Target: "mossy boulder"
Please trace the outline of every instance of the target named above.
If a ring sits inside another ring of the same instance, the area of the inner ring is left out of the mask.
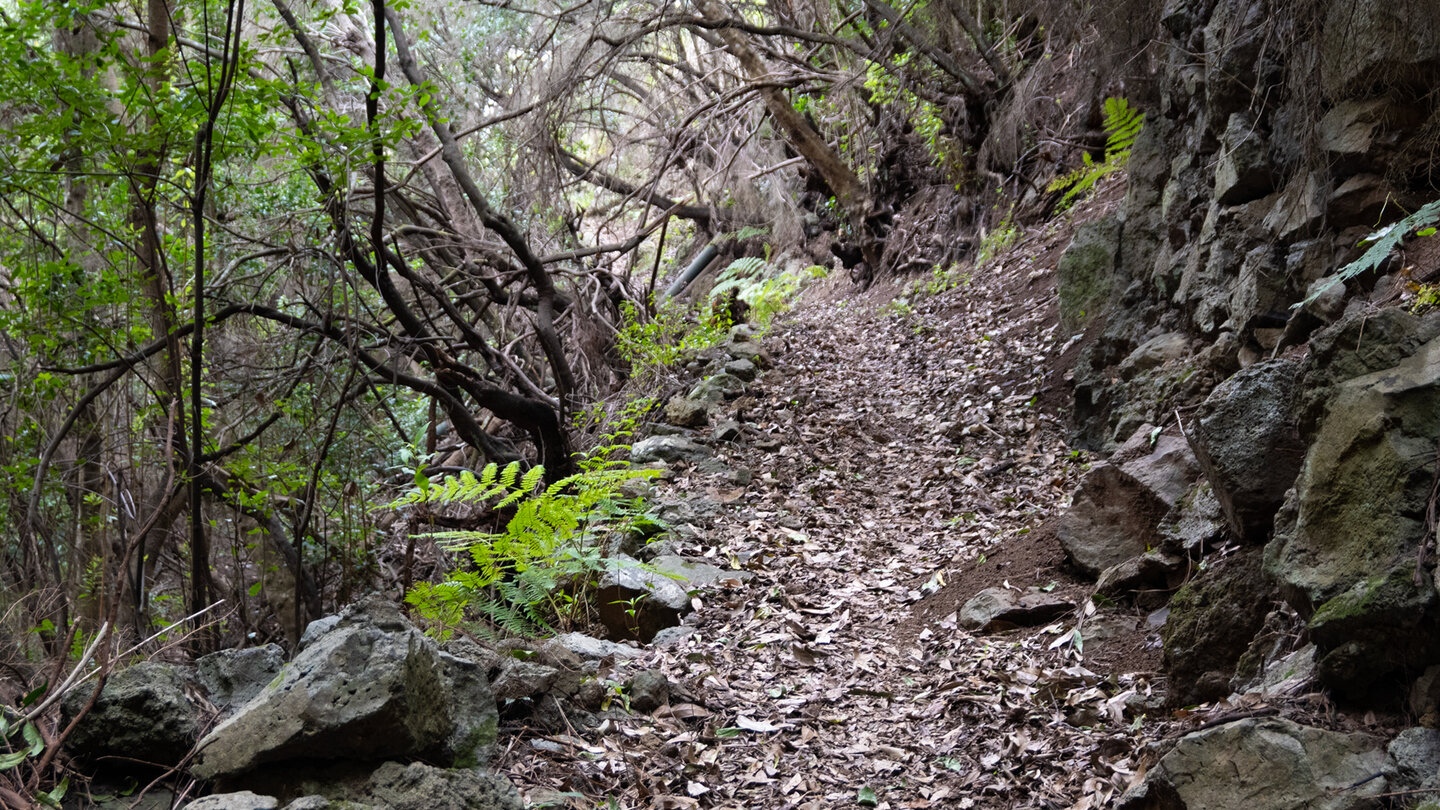
[[[1266,550],[1266,566],[1283,588],[1287,599],[1304,616],[1363,581],[1385,575],[1416,555],[1419,544],[1425,539],[1425,511],[1433,482],[1436,447],[1440,436],[1440,339],[1433,339],[1396,366],[1364,375],[1336,385],[1296,482],[1295,492],[1277,520],[1275,537]]]
[[[1271,587],[1264,576],[1258,549],[1246,549],[1224,559],[1202,572],[1179,590],[1171,600],[1170,615],[1163,632],[1163,664],[1169,676],[1171,705],[1181,706],[1218,699],[1229,693],[1229,684],[1240,658],[1246,651],[1251,640],[1262,627],[1274,599]]]
[[[1080,226],[1057,266],[1057,278],[1062,329],[1070,333],[1081,331],[1096,317],[1110,296],[1120,247],[1121,225],[1114,215]]]
[[[1416,337],[1431,331],[1431,323],[1405,314],[1380,314],[1372,320],[1379,334],[1356,335],[1346,321],[1320,342],[1317,365],[1306,381],[1322,383],[1330,396],[1311,405],[1317,420],[1300,476],[1276,520],[1276,536],[1266,547],[1265,564],[1288,602],[1307,620],[1318,651],[1322,682],[1353,697],[1364,697],[1369,685],[1395,672],[1440,662],[1440,626],[1437,622],[1437,598],[1429,567],[1416,574],[1420,546],[1427,541],[1426,512],[1434,480],[1436,448],[1440,438],[1440,336],[1415,346]],[[1346,380],[1331,382],[1348,370],[1371,369],[1389,359],[1394,364]],[[1414,347],[1408,357],[1394,358]]]
[[[1409,560],[1386,572],[1363,580],[1320,606],[1309,621],[1310,636],[1316,644],[1319,657],[1318,673],[1322,681],[1345,696],[1364,700],[1374,682],[1403,669],[1420,667],[1435,660],[1440,652],[1440,636],[1434,629],[1440,616],[1440,604],[1429,574],[1416,578],[1414,560]]]

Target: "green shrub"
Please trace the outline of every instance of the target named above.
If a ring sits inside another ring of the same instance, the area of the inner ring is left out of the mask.
[[[718,344],[724,340],[732,324],[726,318],[703,312],[672,299],[660,302],[653,315],[647,315],[639,306],[629,301],[621,303],[622,325],[616,336],[616,348],[622,359],[631,366],[631,376],[642,377],[674,364],[689,355]]]

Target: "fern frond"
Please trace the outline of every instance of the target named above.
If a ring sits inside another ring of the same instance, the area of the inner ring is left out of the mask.
[[[1107,135],[1105,160],[1097,164],[1088,153],[1082,154],[1082,166],[1053,179],[1046,187],[1047,192],[1066,190],[1059,203],[1062,209],[1067,207],[1078,197],[1089,192],[1099,180],[1110,174],[1124,170],[1134,143],[1143,128],[1145,114],[1132,107],[1123,98],[1111,97],[1104,102],[1104,118],[1103,125]]]
[[[621,464],[600,464],[544,487],[542,466],[521,473],[518,461],[500,469],[491,463],[477,475],[462,473],[408,494],[409,502],[486,503],[499,496],[497,507],[514,507],[503,532],[447,531],[416,535],[433,540],[444,550],[468,554],[469,562],[465,569],[452,572],[445,584],[417,586],[411,593],[420,612],[445,628],[455,624],[467,609],[509,632],[548,631],[551,619],[577,604],[561,591],[571,583],[585,580],[601,569],[601,555],[594,538],[604,532],[625,530],[640,520],[644,502],[620,497],[620,489],[631,480],[654,478],[659,470],[637,470]]]
[[[717,281],[722,282],[742,278],[751,278],[767,268],[768,262],[760,257],[748,256],[738,258],[731,262],[717,277]],[[711,289],[712,296],[716,294],[715,288]]]
[[[1106,151],[1107,161],[1113,156],[1123,154],[1127,156],[1143,127],[1145,114],[1131,107],[1125,98],[1111,97],[1104,101],[1104,118],[1103,125],[1107,135],[1107,144]]]
[[[1299,308],[1311,303],[1334,286],[1348,281],[1379,266],[1412,232],[1420,231],[1419,235],[1428,236],[1436,234],[1433,226],[1440,221],[1440,200],[1436,200],[1422,207],[1403,219],[1370,234],[1361,243],[1374,242],[1360,257],[1341,268],[1329,282],[1292,307]]]
[[[514,604],[482,595],[472,603],[473,608],[483,617],[509,635],[530,637],[543,634],[549,626],[542,622],[538,623],[533,621],[520,609]]]

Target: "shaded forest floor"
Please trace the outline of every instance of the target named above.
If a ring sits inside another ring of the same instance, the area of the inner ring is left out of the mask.
[[[663,489],[697,504],[695,524],[682,527],[683,551],[737,572],[729,587],[701,594],[702,606],[685,621],[694,634],[643,659],[675,684],[669,706],[582,732],[520,735],[499,762],[536,803],[641,807],[804,808],[854,806],[902,807],[1096,807],[1131,780],[1139,716],[1160,703],[1151,688],[1160,644],[1141,613],[1113,608],[1097,612],[1087,587],[1067,574],[1052,525],[1088,460],[1064,445],[1065,368],[1075,349],[1057,334],[1053,266],[1069,235],[1057,228],[1027,237],[982,271],[918,293],[893,286],[860,294],[834,278],[814,287],[764,341],[775,361],[748,394],[727,406],[747,428],[743,440],[719,450],[722,464],[752,476],[680,468]],[[960,628],[957,610],[982,588],[1031,589],[1075,606],[1036,626],[984,634]]]

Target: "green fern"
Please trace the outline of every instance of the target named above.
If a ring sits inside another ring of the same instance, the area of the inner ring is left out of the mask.
[[[1304,300],[1291,307],[1300,308],[1310,303],[1336,285],[1344,283],[1379,266],[1412,232],[1417,236],[1427,237],[1437,234],[1436,222],[1440,222],[1440,200],[1436,200],[1422,207],[1408,216],[1367,236],[1360,244],[1373,243],[1360,257],[1341,268],[1328,283],[1318,288]]]
[[[478,476],[469,471],[434,482],[417,480],[417,487],[391,503],[391,508],[414,504],[489,504],[495,509],[514,508],[503,532],[461,530],[427,533],[416,537],[434,540],[441,549],[468,557],[465,565],[451,572],[443,583],[422,583],[412,588],[405,598],[446,637],[471,614],[509,634],[542,635],[576,603],[570,591],[583,587],[603,569],[599,539],[612,532],[625,531],[643,520],[644,501],[620,495],[628,482],[657,477],[659,470],[633,469],[626,462],[600,460],[581,464],[581,472],[542,487],[544,468],[536,465],[522,474],[518,461],[501,468],[489,463]]]
[[[1126,159],[1143,128],[1145,114],[1130,106],[1125,98],[1111,97],[1104,102],[1104,128],[1107,134],[1107,146],[1106,151],[1107,161],[1123,155]]]
[[[823,268],[808,268],[804,271],[781,270],[762,257],[742,257],[735,260],[720,273],[710,292],[711,300],[724,297],[734,290],[750,308],[749,318],[763,331],[776,315],[788,309],[795,296],[808,281],[826,275]]]
[[[1143,128],[1145,114],[1130,106],[1125,99],[1112,97],[1104,102],[1104,129],[1107,135],[1105,160],[1097,164],[1088,153],[1082,155],[1082,165],[1071,171],[1054,179],[1047,187],[1047,191],[1066,190],[1059,204],[1061,209],[1067,208],[1076,199],[1092,190],[1098,181],[1109,174],[1124,170],[1134,143]]]
[[[464,471],[458,476],[451,476],[444,479],[441,485],[434,485],[421,471],[416,473],[417,488],[389,504],[388,508],[396,508],[415,503],[429,503],[482,502],[498,496],[506,496],[506,500],[496,505],[496,508],[503,508],[534,489],[543,476],[543,467],[537,466],[530,469],[521,477],[519,472],[521,465],[519,461],[508,464],[502,471],[495,462],[488,464],[478,477],[470,471]]]

